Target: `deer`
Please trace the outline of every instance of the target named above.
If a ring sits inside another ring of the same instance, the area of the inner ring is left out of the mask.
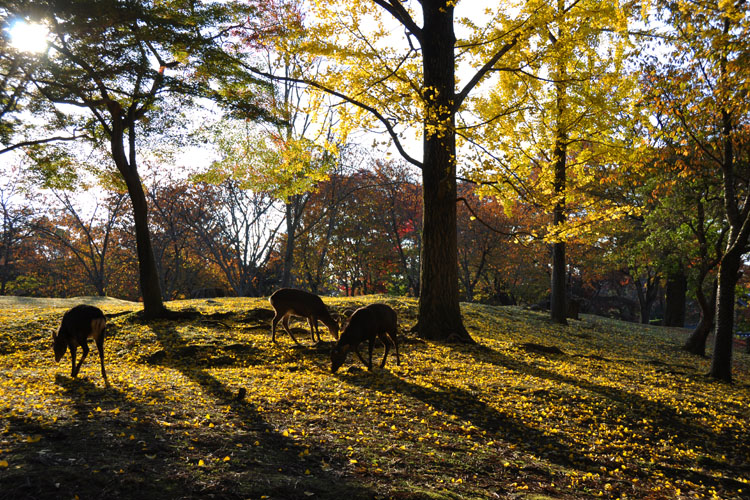
[[[63,315],[61,325],[56,335],[53,331],[53,346],[55,361],[59,362],[65,354],[66,350],[70,349],[72,364],[71,377],[76,378],[83,362],[89,353],[87,342],[90,338],[95,341],[101,362],[101,371],[106,387],[109,387],[104,364],[104,342],[106,323],[106,319],[102,311],[98,307],[87,305],[77,305]],[[78,345],[83,349],[82,357],[76,366],[76,352]]]
[[[310,331],[313,343],[316,343],[315,337],[317,333],[317,343],[321,341],[318,326],[318,321],[322,321],[326,326],[335,339],[339,340],[339,325],[331,315],[320,297],[312,293],[296,289],[282,288],[273,293],[269,299],[275,313],[272,323],[272,341],[276,343],[276,328],[279,321],[295,343],[299,344],[289,327],[289,319],[291,315],[306,317],[310,326]]]
[[[358,309],[353,313],[331,353],[331,369],[334,374],[344,362],[349,351],[353,350],[368,370],[372,370],[372,354],[376,338],[379,338],[385,347],[385,352],[380,366],[381,370],[385,365],[391,343],[395,348],[397,365],[400,365],[397,337],[397,316],[394,310],[386,304],[375,303]],[[369,358],[366,363],[358,349],[359,343],[368,341]]]

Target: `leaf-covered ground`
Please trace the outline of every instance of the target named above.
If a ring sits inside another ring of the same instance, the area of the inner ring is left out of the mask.
[[[747,354],[735,353],[734,385],[716,384],[705,378],[709,362],[679,351],[686,331],[628,324],[587,316],[565,328],[552,325],[544,315],[515,308],[464,304],[464,319],[478,346],[458,346],[424,342],[406,333],[415,321],[416,303],[411,299],[370,298],[325,300],[336,311],[379,299],[397,309],[402,327],[400,367],[390,355],[386,368],[367,372],[353,355],[336,375],[330,372],[329,353],[333,340],[321,324],[324,341],[315,347],[297,322],[299,348],[283,333],[275,346],[270,341],[270,307],[265,299],[222,299],[172,302],[171,309],[199,311],[180,320],[145,323],[134,313],[139,305],[109,301],[99,304],[110,317],[105,351],[111,388],[104,389],[94,348],[77,379],[70,379],[70,355],[55,365],[50,342],[65,306],[0,308],[0,498],[140,498],[344,499],[497,498],[539,499],[624,498],[672,499],[689,498],[750,499],[750,404]]]

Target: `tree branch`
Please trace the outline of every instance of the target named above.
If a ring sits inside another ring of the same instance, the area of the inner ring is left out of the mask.
[[[73,141],[78,139],[83,138],[91,139],[91,136],[85,135],[76,135],[69,137],[56,136],[43,139],[25,141],[18,143],[12,145],[0,150],[0,155],[7,152],[17,149],[25,147],[43,144],[51,142],[60,141]]]
[[[399,0],[373,0],[373,2],[381,7],[388,12],[408,30],[408,32],[415,36],[421,45],[423,41],[423,34],[422,30],[414,21],[407,10],[403,6]]]
[[[244,67],[253,73],[269,79],[296,83],[306,85],[314,88],[339,98],[346,102],[356,106],[367,111],[377,118],[385,127],[396,148],[403,158],[410,163],[420,169],[423,169],[423,163],[409,155],[404,149],[396,132],[388,119],[373,107],[335,90],[329,88],[317,82],[307,80],[298,78],[274,75],[260,70],[244,63],[240,63]]]

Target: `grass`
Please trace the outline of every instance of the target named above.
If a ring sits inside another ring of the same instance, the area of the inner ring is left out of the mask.
[[[374,301],[386,301],[398,311],[401,325],[401,366],[391,354],[385,369],[368,372],[352,354],[337,375],[331,374],[329,355],[334,340],[326,333],[315,347],[298,322],[300,348],[283,332],[276,346],[270,342],[270,307],[265,299],[221,299],[172,302],[171,309],[200,311],[190,319],[143,323],[135,313],[139,305],[114,301],[99,304],[110,317],[105,351],[111,388],[104,389],[95,348],[76,379],[71,379],[69,354],[57,365],[52,358],[51,335],[69,304],[4,306],[0,318],[0,498],[101,498],[438,499],[724,498],[750,498],[749,356],[736,352],[733,385],[713,383],[706,377],[709,361],[681,352],[686,330],[647,327],[588,316],[566,328],[551,324],[543,314],[513,308],[463,304],[465,324],[479,345],[459,346],[425,342],[406,333],[417,315],[415,300],[367,297],[325,300],[336,311]]]

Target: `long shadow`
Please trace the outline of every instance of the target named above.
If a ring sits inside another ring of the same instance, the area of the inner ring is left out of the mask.
[[[330,498],[373,499],[378,492],[352,478],[346,478],[341,471],[345,458],[325,455],[325,450],[304,447],[280,433],[262,417],[253,404],[241,398],[207,371],[212,366],[226,366],[230,362],[222,357],[209,359],[204,365],[188,365],[181,362],[204,351],[187,344],[171,324],[156,323],[151,327],[166,352],[164,357],[150,362],[174,368],[200,386],[203,392],[229,411],[225,418],[237,426],[230,431],[210,430],[204,422],[199,430],[188,422],[194,411],[170,402],[172,386],[145,393],[149,403],[131,397],[139,388],[104,387],[97,371],[91,378],[82,375],[75,379],[57,374],[55,381],[69,402],[56,420],[5,416],[0,421],[7,424],[7,428],[0,427],[0,436],[11,436],[13,444],[0,455],[10,466],[0,469],[0,500],[26,498],[52,499],[65,498],[131,498],[135,499],[208,498],[244,499],[264,497],[289,499]],[[225,347],[243,363],[258,364],[257,351],[230,345]],[[205,468],[198,462],[202,459],[216,461]],[[230,455],[231,459],[223,463],[222,458]]]
[[[403,396],[414,398],[445,413],[453,415],[472,422],[475,426],[492,434],[496,438],[512,443],[529,454],[540,455],[552,462],[565,467],[574,467],[584,470],[598,470],[598,465],[566,444],[536,428],[528,426],[488,405],[470,393],[462,389],[447,385],[439,385],[439,389],[427,388],[399,378],[386,370],[378,370],[373,372],[356,371],[352,373],[339,375],[342,381],[364,388],[377,390],[386,393],[397,393]]]
[[[284,436],[262,417],[255,405],[235,393],[201,366],[184,364],[180,359],[168,356],[159,363],[177,370],[189,379],[198,384],[220,404],[231,408],[231,413],[242,421],[244,429],[252,431],[252,439],[248,438],[251,445],[253,440],[260,440],[261,446],[245,446],[243,452],[254,455],[248,458],[257,468],[256,473],[268,476],[264,480],[268,485],[272,497],[275,492],[283,498],[309,498],[313,495],[317,498],[339,498],[344,491],[346,496],[352,499],[365,498],[370,499],[376,496],[376,491],[345,477],[335,471],[338,458],[329,456],[323,450],[303,447],[292,439]],[[167,352],[189,348],[186,342],[172,325],[152,325],[152,330]],[[293,484],[286,484],[279,478],[278,467],[294,472]],[[333,467],[325,470],[320,466],[323,461],[331,463]],[[227,441],[232,442],[235,437],[229,434]],[[277,477],[274,485],[273,475]],[[305,458],[300,458],[304,451]],[[231,442],[228,447],[234,447]]]
[[[734,456],[733,464],[724,468],[750,470],[745,464],[745,458],[750,452],[750,442],[738,442],[736,435],[728,430],[718,433],[708,427],[694,424],[698,417],[686,411],[680,411],[663,403],[650,400],[638,394],[628,392],[619,388],[601,385],[540,368],[503,354],[489,347],[481,345],[453,345],[453,349],[463,354],[472,356],[479,361],[490,363],[526,375],[576,387],[601,396],[607,400],[614,402],[621,410],[622,414],[630,416],[632,422],[628,425],[635,428],[645,419],[653,420],[651,442],[661,439],[670,439],[694,449],[702,449],[712,456],[730,453]],[[667,477],[695,482],[699,479],[704,484],[735,488],[741,488],[746,485],[732,479],[708,475],[680,468],[680,462],[664,466],[656,464],[652,467],[659,470]]]
[[[12,464],[20,464],[22,467],[10,467],[0,475],[0,499],[115,498],[148,499],[194,497],[206,487],[196,476],[176,473],[181,470],[182,453],[174,437],[166,435],[153,420],[134,421],[133,416],[137,410],[153,411],[134,403],[124,392],[114,387],[104,389],[99,382],[95,383],[84,377],[74,379],[58,374],[54,380],[70,400],[70,406],[63,410],[71,413],[53,421],[14,416],[5,419],[8,424],[7,433],[16,436],[16,445],[3,455]]]

